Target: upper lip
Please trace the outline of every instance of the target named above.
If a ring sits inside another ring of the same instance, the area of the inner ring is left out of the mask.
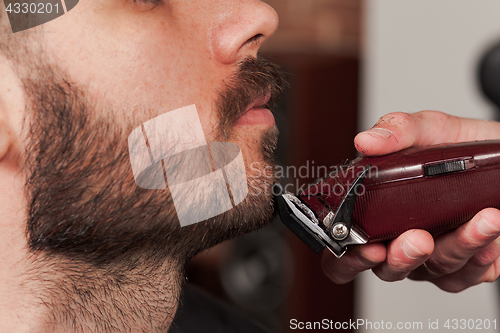
[[[269,101],[271,97],[271,95],[272,94],[268,93],[265,95],[261,95],[255,98],[251,104],[246,108],[245,113],[250,110],[254,108],[259,108],[267,104]]]

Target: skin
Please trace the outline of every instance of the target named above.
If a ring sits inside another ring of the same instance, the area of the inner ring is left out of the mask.
[[[337,283],[346,283],[354,279],[360,272],[370,269],[383,281],[395,281],[407,278],[418,280],[428,280],[445,291],[458,292],[476,284],[495,281],[500,273],[500,210],[488,208],[481,211],[469,222],[456,229],[441,235],[435,239],[424,230],[409,230],[387,245],[375,243],[357,247],[338,260],[328,253],[323,256],[324,271],[331,280]],[[414,146],[423,146],[441,143],[494,139],[500,139],[500,123],[455,117],[436,111],[422,111],[414,114],[400,113],[393,113],[383,116],[372,129],[358,134],[355,139],[356,148],[360,153],[370,156],[383,155]]]
[[[259,48],[274,32],[278,24],[277,15],[271,7],[259,1],[166,1],[163,5],[131,0],[82,0],[71,12],[38,28],[23,33],[34,50],[41,44],[43,58],[36,60],[36,50],[30,59],[23,59],[24,63],[45,61],[58,69],[73,85],[85,91],[86,97],[100,107],[89,110],[99,117],[112,120],[115,129],[130,129],[164,112],[195,104],[207,141],[219,141],[219,111],[215,105],[220,93],[244,59],[256,56]],[[0,55],[0,181],[0,226],[2,230],[0,249],[0,332],[166,332],[175,314],[182,284],[183,253],[166,255],[163,262],[143,265],[142,253],[129,254],[128,258],[119,262],[124,268],[111,264],[102,268],[68,255],[52,255],[46,252],[32,252],[28,247],[25,230],[28,217],[25,184],[28,176],[23,168],[25,150],[29,148],[30,113],[29,102],[22,79],[34,75],[11,59],[27,55],[20,50],[11,58]],[[236,124],[231,130],[231,141],[239,145],[246,163],[263,160],[260,144],[263,136],[275,123],[246,121]],[[204,242],[201,236],[195,244]],[[201,224],[195,230],[204,228]]]
[[[210,142],[216,139],[215,129],[218,117],[212,105],[221,83],[233,73],[238,62],[249,56],[256,56],[260,47],[276,30],[278,23],[277,15],[272,8],[258,1],[169,1],[162,5],[146,4],[129,0],[114,0],[108,1],[88,0],[79,2],[77,7],[66,15],[45,25],[44,47],[70,76],[87,85],[92,96],[103,96],[116,109],[132,110],[117,116],[124,119],[131,116],[135,107],[145,105],[154,110],[172,110],[192,104],[196,104],[204,132]],[[241,141],[236,142],[242,147],[243,143],[255,140],[267,126],[263,125],[240,129]],[[255,147],[245,149],[248,159],[259,160]]]
[[[220,89],[237,68],[237,64],[246,57],[255,57],[260,46],[276,31],[278,21],[276,13],[268,6],[257,0],[171,0],[157,6],[153,3],[129,0],[81,0],[77,7],[64,16],[30,32],[43,47],[44,60],[56,65],[67,74],[73,83],[85,88],[91,98],[102,106],[98,111],[119,126],[138,124],[159,114],[161,110],[173,110],[187,105],[196,104],[204,132],[209,141],[216,141],[219,116],[214,104]],[[45,295],[66,285],[69,278],[80,274],[87,288],[97,290],[106,282],[112,283],[106,272],[90,265],[72,266],[72,258],[59,258],[48,262],[42,253],[33,253],[28,249],[25,229],[27,217],[26,176],[22,167],[25,156],[27,131],[31,125],[25,120],[27,99],[18,71],[11,60],[0,56],[0,192],[0,303],[0,332],[23,332],[166,331],[172,321],[180,291],[182,265],[174,260],[166,260],[161,266],[146,270],[141,267],[128,271],[124,277],[130,280],[116,293],[106,289],[96,300],[100,304],[70,303],[84,312],[69,318],[56,315],[47,308]],[[378,244],[365,246],[337,261],[325,256],[325,269],[335,282],[348,282],[360,271],[374,267],[381,278],[389,280],[404,278],[431,255],[434,243],[424,231],[414,231],[403,235],[386,248]],[[414,138],[404,141],[397,122],[384,124],[393,131],[392,137],[384,139],[363,134],[355,140],[358,147],[365,154],[383,154],[417,144],[426,144],[425,122],[421,119],[409,122],[414,128],[412,133],[405,127],[405,137],[414,132]],[[467,260],[450,256],[456,242],[468,235],[450,234],[449,239],[435,245],[434,266],[430,260],[428,266],[438,273],[445,268],[457,271],[443,277],[456,275],[455,280],[464,279],[467,286],[487,280],[470,278],[471,273],[458,270]],[[259,144],[260,138],[273,124],[242,122],[234,127],[232,139],[242,150],[246,163],[262,160]],[[476,247],[467,247],[469,258],[474,255],[496,257],[495,249],[485,253],[485,240],[472,232]],[[420,259],[404,259],[400,244],[406,239],[424,254]],[[460,127],[464,138],[474,138],[473,125],[460,120],[454,128]],[[105,328],[93,317],[87,315],[89,311],[100,313],[114,326]],[[492,223],[498,223],[497,211],[491,210],[482,213]],[[450,129],[450,137],[433,138],[435,142],[455,140],[461,136]],[[429,126],[444,125],[449,119],[442,113]],[[58,295],[61,308],[74,299],[63,293]],[[154,306],[146,312],[135,299],[143,299]],[[120,312],[107,311],[110,305],[119,304]],[[416,275],[416,277],[439,281],[435,276]],[[138,315],[140,309],[146,313],[144,318]],[[400,119],[415,117],[399,114]],[[497,236],[488,236],[489,243]],[[84,299],[87,294],[83,292],[79,295]]]

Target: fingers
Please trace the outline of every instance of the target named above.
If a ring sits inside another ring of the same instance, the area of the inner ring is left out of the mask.
[[[348,283],[352,280],[360,273],[371,268],[380,279],[387,281],[392,281],[401,280],[408,276],[410,272],[418,267],[428,259],[433,250],[434,246],[433,238],[428,232],[420,230],[410,230],[391,242],[387,247],[383,244],[379,243],[372,243],[356,247],[350,248],[344,256],[339,259],[329,253],[325,253],[322,259],[322,264],[325,274],[334,282],[338,284]]]
[[[436,244],[433,256],[426,263],[427,267],[437,274],[443,275],[452,273],[462,268],[469,259],[479,251],[494,241],[500,234],[500,211],[493,209],[485,209],[479,213],[469,222],[451,232],[443,235],[436,240]]]
[[[388,245],[386,259],[379,265],[373,266],[373,272],[383,280],[388,281],[401,280],[408,276],[413,279],[430,280],[444,290],[459,291],[478,283],[495,280],[500,275],[500,242],[495,240],[500,236],[500,211],[493,209],[486,209],[481,212],[468,223],[457,229],[440,236],[434,244],[431,235],[421,230],[414,230],[403,234]],[[372,129],[358,134],[355,139],[355,145],[358,151],[365,155],[384,155],[414,146],[424,146],[436,144],[500,138],[500,122],[494,122],[454,117],[437,111],[423,111],[412,114],[398,112],[383,116]],[[330,276],[340,281],[352,279],[355,275],[366,268],[358,266],[349,271],[348,267],[338,267],[342,273],[330,272]],[[347,266],[353,262],[346,260]]]
[[[500,123],[496,122],[462,118],[451,116],[441,112],[435,111],[423,111],[411,114],[399,112],[388,114],[382,117],[372,129],[358,134],[355,139],[355,145],[358,151],[365,155],[382,155],[390,153],[413,146],[420,146],[431,145],[441,143],[493,139],[500,137]]]
[[[430,280],[444,290],[455,292],[460,291],[468,287],[482,282],[493,281],[498,277],[498,258],[500,254],[500,242],[498,238],[500,234],[500,211],[489,208],[477,214],[471,221],[455,230],[441,236],[436,240],[434,253],[426,262],[426,267],[421,267],[411,274],[410,278],[417,280]]]
[[[325,254],[322,261],[324,271],[333,282],[341,284],[353,280],[360,272],[370,269],[381,279],[385,281],[396,281],[409,277],[416,280],[429,280],[443,290],[457,292],[483,282],[491,282],[497,279],[500,274],[500,210],[489,208],[481,211],[472,220],[460,227],[440,236],[435,242],[428,232],[421,230],[411,230],[404,233],[387,245],[376,243],[351,248],[340,260],[329,253]]]
[[[334,282],[338,284],[342,284],[347,283],[354,279],[358,274],[366,270],[371,269],[384,261],[386,257],[386,250],[385,245],[376,243],[359,246],[351,247],[341,258],[337,258],[326,250],[322,258],[322,266],[325,274]]]
[[[355,139],[355,147],[362,153],[366,155],[381,155],[390,153],[416,145],[429,145],[441,142],[449,142],[453,140],[457,137],[459,131],[458,127],[459,118],[435,111],[424,111],[411,114],[399,112],[388,114],[382,117],[372,129],[358,134]],[[447,138],[441,138],[446,133]]]
[[[387,248],[387,260],[380,265],[374,268],[373,271],[379,278],[385,281],[397,281],[405,278],[414,270],[423,264],[430,256],[434,248],[434,242],[432,237],[428,232],[421,230],[411,230],[404,233],[390,243]]]
[[[450,292],[460,292],[472,286],[485,282],[493,282],[500,276],[500,242],[497,239],[483,250],[479,252],[470,259],[463,268],[454,273],[440,277],[432,281],[435,285],[444,290]]]

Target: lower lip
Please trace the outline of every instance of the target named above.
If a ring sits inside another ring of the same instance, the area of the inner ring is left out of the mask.
[[[275,120],[273,115],[271,111],[267,109],[261,108],[252,108],[239,118],[235,125],[265,125],[271,127],[275,125]]]

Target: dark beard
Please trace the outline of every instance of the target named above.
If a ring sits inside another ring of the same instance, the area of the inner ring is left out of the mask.
[[[277,65],[266,59],[262,58],[247,58],[239,64],[238,70],[231,79],[224,83],[224,90],[220,92],[216,105],[220,118],[218,131],[220,140],[227,140],[231,138],[233,133],[233,127],[235,123],[255,97],[261,96],[270,95],[270,99],[265,108],[272,109],[288,84],[285,79],[285,75]],[[264,149],[266,147],[260,146]]]
[[[226,240],[260,228],[273,218],[273,200],[270,194],[274,181],[272,168],[265,168],[269,172],[251,181],[260,185],[259,194],[249,186],[249,194],[244,201],[232,210],[203,222],[181,228],[176,216],[169,190],[144,190],[135,184],[129,160],[127,140],[128,134],[140,123],[137,119],[123,126],[119,126],[103,115],[116,113],[108,112],[97,115],[97,108],[86,93],[68,81],[59,69],[49,66],[37,69],[37,78],[23,80],[27,95],[30,99],[30,126],[26,156],[28,211],[27,233],[30,250],[35,253],[41,252],[50,256],[59,255],[69,259],[79,260],[98,266],[110,265],[127,269],[147,263],[152,267],[159,267],[168,258],[183,263],[197,253]],[[250,93],[267,92],[272,85],[273,98],[280,91],[284,81],[279,71],[263,64],[266,69],[259,72],[259,61],[250,60],[256,76],[260,81],[249,88],[239,74],[226,84],[231,88],[221,94],[221,101],[234,101],[240,99],[242,93]],[[221,117],[220,136],[227,137],[232,125],[247,104],[219,104]],[[272,156],[277,136],[277,129],[272,129],[262,137],[262,155],[267,163],[272,165]]]

